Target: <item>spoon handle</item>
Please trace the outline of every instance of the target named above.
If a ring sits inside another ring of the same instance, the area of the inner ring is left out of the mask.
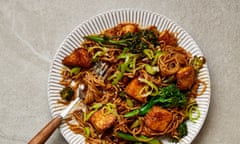
[[[60,124],[61,124],[62,118],[61,116],[58,116],[56,117],[50,121],[47,125],[38,132],[39,133],[35,135],[28,143],[29,144],[43,144],[51,135]]]

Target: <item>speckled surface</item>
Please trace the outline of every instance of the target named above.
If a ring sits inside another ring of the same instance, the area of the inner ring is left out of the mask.
[[[203,0],[199,1],[195,0],[187,0],[183,1],[179,0],[151,0],[147,1],[139,0],[111,0],[107,1],[101,0],[91,0],[85,1],[81,0],[61,1],[53,0],[55,1],[41,0],[34,1],[28,0],[0,0],[0,89],[0,115],[1,119],[0,126],[0,144],[23,144],[28,142],[51,118],[47,98],[47,79],[51,61],[58,47],[67,34],[76,26],[90,17],[105,11],[120,8],[134,8],[150,10],[159,13],[168,17],[184,28],[195,40],[201,48],[207,59],[210,72],[212,93],[209,113],[204,126],[192,144],[235,144],[239,143],[240,131],[240,117],[239,112],[240,96],[239,97],[240,72],[240,1],[236,0]],[[47,142],[49,144],[67,144],[58,129]]]

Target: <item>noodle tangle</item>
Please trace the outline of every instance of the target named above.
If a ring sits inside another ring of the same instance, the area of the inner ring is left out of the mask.
[[[84,135],[87,144],[126,144],[132,142],[118,136],[119,131],[129,134],[137,141],[143,142],[152,140],[160,136],[168,136],[172,138],[180,139],[178,127],[188,119],[188,106],[196,102],[195,98],[203,94],[206,89],[206,83],[196,77],[192,79],[193,83],[189,87],[185,88],[178,87],[182,93],[186,94],[187,102],[185,107],[165,107],[158,104],[155,105],[156,109],[165,116],[162,122],[167,126],[159,130],[147,126],[147,115],[140,115],[126,118],[125,114],[132,111],[137,110],[148,104],[155,91],[157,96],[157,89],[166,87],[172,84],[185,86],[186,84],[179,83],[190,77],[186,78],[184,74],[192,72],[186,68],[191,67],[192,55],[177,44],[177,39],[174,33],[167,31],[160,32],[153,26],[143,29],[136,24],[127,23],[125,24],[120,24],[97,35],[100,42],[89,39],[84,40],[80,47],[87,50],[88,54],[92,57],[92,63],[91,67],[82,67],[78,73],[72,73],[73,66],[68,66],[64,67],[61,74],[62,76],[61,84],[66,87],[72,87],[75,92],[79,84],[83,84],[87,87],[84,91],[85,97],[78,104],[65,120],[69,127],[74,133]],[[93,65],[99,61],[106,62],[109,66],[109,76],[104,80],[93,72]],[[60,99],[58,103],[67,104],[71,103]],[[135,48],[132,49],[128,48],[130,41]],[[137,40],[139,33],[145,35]],[[138,48],[142,46],[149,50],[142,50]],[[142,96],[133,92],[141,91]],[[157,113],[152,108],[151,111],[153,115]],[[143,139],[139,136],[145,135],[147,138]],[[145,36],[147,32],[150,36]],[[70,85],[74,82],[75,86]],[[198,90],[201,85],[201,91]],[[97,123],[102,120],[101,124]],[[131,85],[135,86],[132,89]],[[74,94],[73,100],[76,96]],[[117,42],[121,42],[119,45]]]

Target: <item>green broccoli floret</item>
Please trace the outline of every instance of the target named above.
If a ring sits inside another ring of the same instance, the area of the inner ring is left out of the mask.
[[[158,93],[157,98],[153,97],[154,101],[156,101],[163,107],[167,107],[165,108],[172,107],[180,107],[182,108],[186,106],[187,102],[186,96],[182,93],[180,91],[175,84],[170,84],[169,86],[165,87],[159,89]]]
[[[203,66],[205,64],[206,60],[203,56],[194,56],[190,63],[192,65],[196,72],[200,72],[199,71]]]
[[[187,136],[188,132],[188,131],[187,127],[186,122],[184,122],[180,124],[176,130],[177,131],[177,135],[173,136],[171,139],[172,142],[177,143],[181,140],[180,139],[186,136]]]
[[[183,123],[182,123],[178,126],[177,130],[179,139],[180,138],[182,138],[188,134],[187,126],[185,122]]]
[[[74,94],[74,92],[72,88],[70,87],[65,87],[60,91],[60,95],[62,99],[67,101],[71,101]]]
[[[120,39],[121,40],[126,40],[128,47],[130,51],[130,52],[135,53],[142,53],[144,49],[146,49],[151,48],[148,46],[152,45],[154,47],[160,44],[159,43],[158,37],[154,31],[149,29],[145,29],[132,33],[127,33],[123,35]]]

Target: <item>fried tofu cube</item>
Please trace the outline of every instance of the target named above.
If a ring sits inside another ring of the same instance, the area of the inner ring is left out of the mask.
[[[142,89],[145,85],[145,84],[140,82],[138,79],[139,78],[134,78],[127,86],[125,90],[126,93],[133,98],[141,102],[145,103],[146,101],[146,97],[142,97],[141,95],[141,91]]]
[[[119,35],[119,33],[124,34],[128,33],[132,33],[138,31],[138,26],[137,24],[127,23],[123,23],[118,25],[117,26],[110,29],[104,31],[103,34],[108,36],[110,37]]]
[[[163,132],[167,127],[172,120],[173,116],[172,117],[172,113],[167,110],[162,108],[159,106],[153,106],[150,110],[145,116],[144,119],[145,125],[149,128],[154,131],[161,132]]]
[[[159,37],[160,41],[164,41],[166,45],[177,46],[178,45],[176,35],[175,37],[174,33],[172,33],[167,30],[166,30],[162,32],[161,32]]]
[[[132,33],[137,31],[138,29],[138,25],[137,24],[133,24],[129,23],[130,24],[124,24],[121,30],[124,34],[125,33],[131,32]]]
[[[64,65],[73,67],[78,66],[87,68],[91,66],[92,59],[89,53],[88,54],[88,50],[84,48],[78,48],[76,49],[69,55],[64,58],[62,62]]]
[[[196,74],[194,68],[192,66],[188,66],[186,67],[185,67],[181,69],[176,73],[177,83],[177,87],[181,90],[187,90],[191,88],[196,78]]]
[[[91,116],[90,121],[96,129],[100,132],[104,132],[104,131],[112,126],[116,120],[117,117],[115,117],[117,116],[111,113],[107,113],[103,111],[105,110],[103,108],[101,109],[96,112]]]

